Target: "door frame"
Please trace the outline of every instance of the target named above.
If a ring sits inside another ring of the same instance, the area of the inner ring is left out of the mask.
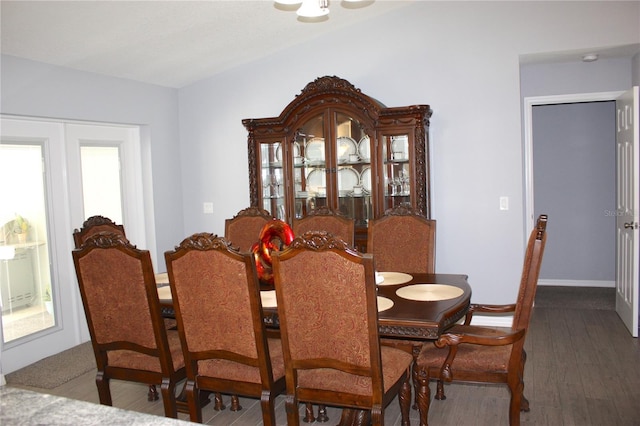
[[[533,168],[533,107],[540,105],[563,104],[585,102],[614,101],[626,91],[611,91],[609,92],[599,92],[557,95],[524,97],[524,142],[523,151],[525,194],[524,195],[524,210],[525,218],[524,241],[526,242],[528,234],[534,225],[534,191]]]

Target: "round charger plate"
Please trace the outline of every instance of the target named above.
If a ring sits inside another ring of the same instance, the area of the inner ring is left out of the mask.
[[[395,285],[407,283],[413,279],[412,275],[404,273],[398,272],[378,272],[383,277],[383,281],[378,285]]]
[[[416,284],[397,289],[396,294],[400,297],[406,299],[420,301],[437,301],[451,299],[459,296],[463,294],[463,289],[454,286],[441,284]]]
[[[384,311],[391,308],[394,304],[392,300],[385,297],[379,296],[377,296],[378,313],[379,312]]]
[[[159,299],[162,300],[172,300],[172,297],[171,290],[170,286],[162,286],[164,287],[159,287],[157,290]]]
[[[262,304],[263,307],[277,307],[277,303],[275,290],[270,290],[266,291],[262,291],[260,292]]]

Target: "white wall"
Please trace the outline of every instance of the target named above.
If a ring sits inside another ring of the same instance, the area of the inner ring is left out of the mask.
[[[249,204],[245,132],[241,119],[276,116],[309,81],[324,75],[336,75],[349,81],[364,92],[390,106],[430,104],[434,111],[431,128],[433,163],[433,217],[438,220],[437,243],[437,270],[446,273],[464,273],[469,275],[475,302],[514,302],[521,270],[525,230],[523,215],[523,181],[519,55],[636,43],[640,40],[638,21],[640,2],[419,2],[380,18],[356,25],[194,84],[179,91],[181,150],[183,176],[185,233],[207,230],[223,234],[224,220]],[[510,196],[510,211],[500,211],[497,204],[500,196]],[[214,201],[214,215],[202,215],[203,201]]]
[[[146,185],[153,189],[152,198],[146,200],[147,210],[156,214],[148,220],[152,225],[155,220],[155,230],[146,229],[151,241],[151,247],[144,247],[137,241],[138,246],[157,252],[158,260],[154,259],[159,270],[164,270],[164,251],[172,248],[182,239],[182,190],[179,160],[177,90],[58,67],[4,55],[1,64],[1,113],[39,117],[57,118],[115,123],[137,124],[143,126],[141,135],[144,175],[147,179]],[[71,224],[71,229],[81,227],[81,223]]]

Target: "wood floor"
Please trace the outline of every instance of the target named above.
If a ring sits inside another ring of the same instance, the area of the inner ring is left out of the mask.
[[[572,309],[569,305],[561,308],[535,308],[526,345],[528,356],[525,372],[525,394],[530,402],[531,412],[521,414],[521,424],[526,425],[574,425],[578,426],[597,425],[640,425],[640,346],[637,339],[632,338],[614,311],[598,309]],[[432,402],[429,417],[429,425],[508,425],[509,394],[506,387],[468,384],[452,384],[446,386],[447,400]],[[163,416],[162,401],[150,402],[146,401],[146,386],[115,381],[112,385],[113,406]],[[242,411],[232,412],[228,409],[216,412],[210,404],[202,410],[205,423],[212,425],[262,425],[261,412],[258,400],[241,398]],[[55,389],[38,391],[86,401],[98,402],[94,372],[90,372]],[[399,407],[396,399],[385,411],[385,425],[400,425]],[[286,425],[283,396],[277,399],[277,425]],[[339,410],[329,408],[330,425],[336,424],[339,419]],[[412,409],[411,424],[418,425],[418,413]],[[180,418],[188,421],[188,416],[180,413]]]

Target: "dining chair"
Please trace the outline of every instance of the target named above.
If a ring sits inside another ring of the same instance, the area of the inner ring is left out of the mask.
[[[324,231],[311,231],[294,239],[286,250],[274,253],[273,261],[277,304],[285,364],[287,425],[299,425],[298,406],[300,402],[329,405],[370,412],[371,424],[384,425],[384,408],[398,395],[403,425],[409,425],[411,355],[401,350],[380,345],[378,332],[377,299],[372,255],[359,253],[342,240]]]
[[[264,425],[276,425],[274,402],[276,396],[285,391],[285,376],[282,347],[279,339],[268,338],[263,320],[258,278],[252,256],[248,253],[241,253],[223,238],[209,233],[197,233],[183,240],[175,250],[164,252],[178,328],[183,347],[187,372],[186,393],[191,421],[202,422],[200,391],[206,391],[260,398]],[[232,401],[232,411],[240,410],[240,406]]]
[[[418,211],[406,204],[401,204],[393,208],[389,209],[379,218],[370,221],[368,227],[367,252],[372,254],[375,260],[376,269],[380,271],[412,273],[435,273],[435,243],[436,221],[426,218]],[[400,348],[412,354],[415,362],[424,342],[413,340],[391,339],[383,338],[382,344]],[[415,400],[413,408],[418,409],[417,395],[414,395]]]
[[[293,230],[295,235],[301,235],[309,231],[317,230],[326,231],[343,240],[351,246],[354,246],[355,236],[355,220],[347,217],[338,211],[335,211],[326,206],[321,206],[308,212],[305,217],[298,219],[294,219],[293,224]]]
[[[301,235],[308,231],[319,230],[326,231],[348,243],[350,246],[354,246],[355,238],[355,220],[345,216],[339,211],[332,210],[327,206],[320,206],[308,212],[306,216],[300,219],[294,219],[293,224],[294,235]],[[317,418],[314,416],[312,404],[307,404],[305,422],[309,423],[317,420],[322,422],[330,420],[327,416],[326,409],[323,405],[319,406]]]
[[[101,232],[113,232],[119,234],[126,238],[124,226],[120,224],[117,224],[109,218],[99,215],[95,215],[86,219],[80,229],[75,229],[73,233],[75,248],[79,248],[86,239],[94,234]]]
[[[540,215],[528,241],[516,303],[504,305],[471,304],[463,325],[456,325],[432,344],[424,345],[414,368],[414,383],[418,396],[421,426],[427,425],[430,400],[429,379],[437,380],[436,399],[445,400],[443,381],[451,381],[506,384],[510,392],[509,421],[511,426],[520,425],[520,411],[529,411],[529,401],[523,396],[524,382],[523,378],[526,355],[524,344],[531,316],[546,239],[547,215]],[[513,313],[513,321],[510,330],[470,325],[474,313],[497,314]]]
[[[249,252],[253,246],[259,239],[260,232],[266,223],[275,218],[266,210],[259,207],[252,206],[239,211],[233,218],[225,220],[225,239],[230,242],[242,252]]]
[[[75,248],[80,248],[84,241],[97,233],[104,232],[112,232],[126,237],[124,226],[121,224],[116,224],[114,221],[107,217],[99,215],[94,215],[85,220],[81,228],[79,229],[75,229],[73,233]],[[147,396],[148,401],[155,401],[159,399],[159,396],[155,385],[149,384]],[[175,321],[169,317],[164,319],[166,329],[170,329],[175,328]]]
[[[97,366],[96,384],[98,389],[100,404],[113,405],[109,383],[111,379],[131,381],[161,386],[162,398],[166,417],[177,418],[175,390],[177,382],[187,377],[178,331],[166,329],[161,313],[153,267],[149,251],[136,249],[121,233],[103,231],[88,237],[79,248],[73,250],[72,255]]]
[[[389,271],[411,273],[435,273],[435,243],[436,221],[425,217],[418,211],[407,205],[400,205],[386,211],[382,217],[370,221],[368,226],[367,247],[367,252],[373,254],[377,271]]]

